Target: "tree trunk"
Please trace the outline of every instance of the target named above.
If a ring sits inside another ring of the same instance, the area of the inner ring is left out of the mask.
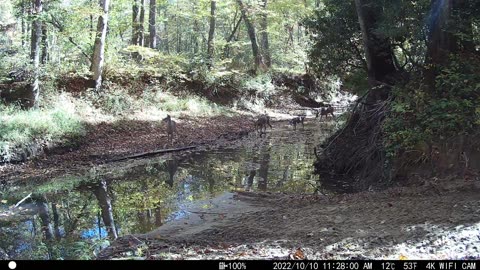
[[[46,64],[46,63],[48,60],[48,31],[47,26],[44,22],[42,25],[42,45],[41,43],[42,49],[41,60],[41,64]]]
[[[145,0],[140,0],[140,13],[139,32],[139,36],[138,45],[140,46],[144,46],[145,44],[145,32],[144,28],[145,16]]]
[[[181,52],[181,44],[182,37],[181,35],[179,21],[178,16],[176,13],[174,17],[175,22],[176,34],[176,52],[179,53]],[[180,11],[179,7],[179,3],[180,2],[176,1],[176,8],[177,12]]]
[[[373,86],[383,83],[393,83],[391,76],[396,72],[393,60],[393,52],[389,40],[385,37],[381,36],[377,31],[380,11],[375,9],[375,4],[374,0],[355,0],[356,7],[364,44],[364,47],[368,71],[368,77],[370,85]]]
[[[168,53],[170,53],[169,43],[169,39],[168,30],[169,29],[168,24],[168,15],[167,10],[165,7],[164,14],[164,18],[165,16],[164,23],[164,29],[165,33],[164,34],[165,38],[164,41],[165,51]]]
[[[149,7],[149,47],[153,49],[155,49],[157,45],[156,38],[156,0],[150,0]]]
[[[24,0],[22,0],[21,3],[21,34],[22,32],[21,41],[22,47],[25,47],[27,43],[26,41],[27,37],[27,30],[26,21],[25,17],[26,17],[25,5]]]
[[[42,13],[43,5],[42,0],[33,0],[33,16],[31,38],[31,51],[30,58],[33,65],[34,70],[33,81],[31,85],[31,90],[33,94],[33,98],[32,102],[34,108],[38,108],[39,95],[40,89],[39,90],[40,62],[40,54],[42,34],[42,23],[40,18]]]
[[[262,55],[261,55],[257,41],[256,36],[256,32],[252,22],[250,20],[248,16],[246,8],[242,0],[237,0],[237,2],[240,8],[242,15],[244,21],[247,28],[247,30],[251,43],[255,66],[255,72],[257,72],[259,68],[260,69],[264,70],[265,66]]]
[[[90,30],[91,36],[90,34],[91,38],[91,42],[94,42],[96,33],[95,34],[94,25],[94,16],[92,13],[90,16]],[[93,4],[93,0],[89,0],[92,1],[89,3]]]
[[[108,17],[109,7],[109,0],[100,0],[100,4],[103,12],[98,18],[97,31],[94,47],[94,51],[92,65],[93,79],[95,83],[95,87],[96,91],[100,91],[102,84],[102,76],[105,54],[104,56],[106,38],[107,30]]]
[[[188,44],[187,41],[185,45],[187,53],[191,49],[192,50],[194,55],[197,55],[199,50],[199,35],[201,31],[200,25],[198,19],[198,5],[197,1],[193,1],[192,5],[193,23],[193,31],[191,35],[190,36],[190,48],[188,48]]]
[[[214,48],[214,38],[215,32],[216,14],[215,16],[216,8],[216,0],[212,0],[211,3],[210,22],[208,38],[207,47],[207,52],[208,58],[207,65],[209,69],[211,68],[213,64]]]
[[[193,52],[195,55],[198,54],[200,46],[199,42],[199,38],[198,33],[200,33],[201,29],[200,28],[199,23],[197,19],[195,19],[193,23],[193,26],[194,34],[192,34],[191,39],[192,46],[193,48]]]
[[[263,0],[262,6],[263,10],[263,12],[260,20],[261,40],[262,54],[263,54],[266,67],[270,68],[271,66],[271,58],[269,46],[268,31],[267,10],[267,0]]]
[[[139,29],[140,21],[139,2],[139,0],[134,0],[134,2],[132,8],[132,39],[131,44],[134,45],[139,45],[139,37],[140,33]]]

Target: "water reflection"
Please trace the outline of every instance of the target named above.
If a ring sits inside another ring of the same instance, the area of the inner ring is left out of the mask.
[[[318,131],[318,126],[306,123],[305,128],[294,130],[286,126],[269,132],[259,140],[246,140],[244,145],[236,148],[196,153],[190,157],[180,160],[170,157],[153,158],[145,165],[126,169],[120,173],[121,177],[112,177],[108,175],[87,175],[74,184],[67,180],[34,187],[22,187],[26,193],[36,189],[36,196],[29,202],[36,210],[31,214],[22,216],[8,221],[0,219],[0,250],[4,250],[11,259],[89,259],[111,240],[121,235],[148,232],[171,220],[188,215],[188,206],[194,201],[212,198],[226,191],[239,190],[302,193],[312,193],[317,187],[317,177],[311,174],[314,159],[313,147],[325,135]],[[18,189],[13,189],[1,198],[10,202],[18,201],[17,196],[21,196]]]
[[[97,198],[98,204],[101,210],[101,216],[108,235],[112,239],[116,239],[118,236],[117,227],[116,229],[113,214],[113,210],[112,201],[108,192],[107,187],[107,183],[104,179],[99,182],[92,188],[94,196]]]

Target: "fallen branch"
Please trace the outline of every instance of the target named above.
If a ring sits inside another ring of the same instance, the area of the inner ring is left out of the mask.
[[[128,156],[115,159],[108,161],[109,162],[113,162],[142,157],[154,155],[164,153],[174,152],[191,149],[198,147],[196,146],[186,146],[188,147],[175,148],[165,149],[142,153]]]
[[[225,215],[228,213],[214,212],[194,211],[188,211],[188,212],[196,214],[202,214],[200,215],[207,214],[221,215]]]
[[[15,205],[15,209],[17,207],[26,200],[31,197],[32,193],[29,194],[21,200]]]

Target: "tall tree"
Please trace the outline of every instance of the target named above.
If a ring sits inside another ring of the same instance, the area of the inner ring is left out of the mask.
[[[144,46],[145,44],[145,32],[144,28],[145,16],[145,0],[140,0],[140,19],[138,28],[139,32],[138,43],[139,46]]]
[[[135,0],[133,1],[132,10],[132,39],[131,44],[134,45],[139,45],[140,29],[139,30],[140,24],[140,7],[139,0]]]
[[[105,54],[104,56],[108,21],[109,5],[110,0],[99,0],[99,3],[102,9],[102,14],[99,16],[97,26],[97,31],[95,40],[93,57],[92,61],[92,65],[93,79],[95,83],[95,87],[96,91],[100,91],[102,84],[102,76]]]
[[[177,11],[174,16],[175,25],[176,33],[176,52],[179,53],[181,52],[182,38],[182,34],[180,25],[181,21],[179,17],[179,13],[180,9],[179,1],[176,1],[176,9]]]
[[[40,61],[41,42],[42,36],[42,23],[41,18],[43,6],[42,0],[33,0],[33,16],[31,38],[31,47],[30,58],[33,65],[34,71],[33,81],[31,85],[31,90],[33,94],[33,105],[36,109],[40,105],[38,104],[40,88],[39,89]]]
[[[264,70],[265,66],[263,58],[259,49],[258,42],[257,44],[256,32],[255,28],[251,20],[250,20],[248,12],[246,7],[242,0],[237,0],[237,2],[240,8],[242,15],[244,21],[247,28],[247,30],[251,43],[255,66],[255,72],[257,72],[259,68],[260,69]]]
[[[208,59],[207,64],[210,69],[213,64],[214,48],[214,38],[215,32],[216,16],[215,14],[216,10],[216,0],[211,0],[211,1],[210,22],[207,46],[207,51]]]
[[[271,57],[269,45],[268,32],[268,23],[267,16],[268,18],[267,5],[267,1],[269,0],[263,0],[261,4],[262,8],[262,12],[260,22],[261,40],[262,54],[264,58],[265,62],[265,64],[269,69],[271,66]]]
[[[28,30],[27,31],[26,13],[27,15],[26,8],[25,0],[21,0],[20,5],[21,28],[22,37],[21,35],[21,37],[22,47],[26,46],[27,42],[26,43],[27,38],[27,34]]]
[[[393,50],[387,37],[381,35],[378,30],[378,25],[381,13],[379,9],[376,5],[375,1],[371,0],[355,0],[355,2],[358,18],[363,38],[365,55],[367,64],[369,84],[373,86],[382,83],[390,82],[390,76],[396,71],[393,60]]]
[[[168,32],[169,31],[168,16],[167,8],[165,6],[164,13],[164,36],[164,40],[163,44],[164,46],[164,50],[168,53],[170,53],[169,41],[169,37]]]
[[[42,41],[41,45],[42,49],[41,58],[41,64],[45,64],[47,62],[48,58],[48,30],[47,25],[46,23],[42,23]]]
[[[156,42],[157,41],[156,36],[156,0],[150,0],[149,7],[149,47],[153,49],[155,49],[157,45]]]
[[[196,55],[198,52],[200,47],[199,40],[199,35],[201,32],[198,13],[198,4],[197,2],[193,2],[193,12],[194,16],[193,23],[193,32],[191,36],[191,41],[193,49],[193,53]]]

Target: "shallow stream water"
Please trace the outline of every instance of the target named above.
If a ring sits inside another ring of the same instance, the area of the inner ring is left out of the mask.
[[[99,173],[94,166],[87,175],[75,176],[67,175],[53,181],[46,180],[43,184],[9,187],[1,190],[0,215],[0,252],[6,253],[10,259],[93,259],[98,251],[109,244],[112,239],[123,235],[149,232],[172,220],[185,216],[188,212],[188,206],[193,202],[216,197],[223,193],[238,190],[250,191],[296,193],[312,193],[321,185],[317,176],[312,174],[315,157],[313,148],[331,131],[331,125],[312,120],[294,130],[290,125],[280,123],[273,129],[268,129],[267,134],[259,138],[258,134],[250,134],[241,145],[211,151],[195,152],[181,160],[167,156],[150,158],[141,165]],[[21,210],[8,208],[30,193],[31,197],[21,204]],[[205,208],[211,207],[206,203]]]

